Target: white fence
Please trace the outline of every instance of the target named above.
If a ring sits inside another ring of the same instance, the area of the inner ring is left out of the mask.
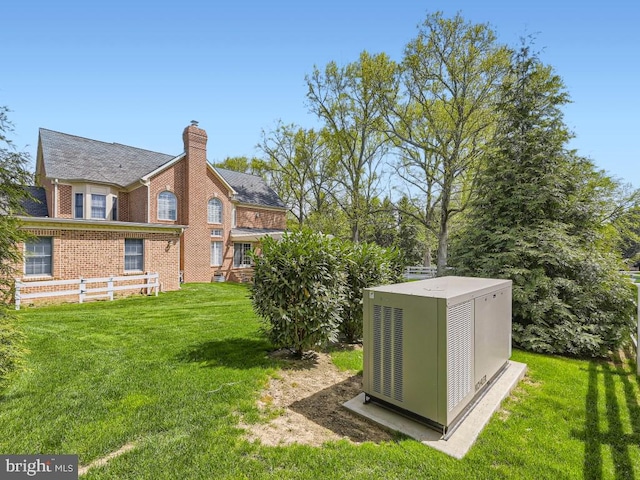
[[[637,375],[640,376],[640,271],[623,271],[622,274],[631,278],[631,280],[635,283],[638,290],[638,296],[637,303],[638,307],[637,316],[637,330],[635,339],[632,335],[632,340],[636,348],[636,357]]]
[[[148,273],[146,274],[125,276],[97,278],[82,278],[67,280],[57,280],[26,282],[16,279],[15,286],[15,307],[18,311],[23,300],[61,296],[77,295],[80,304],[87,300],[97,298],[106,298],[113,300],[114,292],[135,289],[145,289],[148,296],[154,293],[157,297],[159,288],[159,273]],[[59,289],[29,293],[23,291],[39,287],[64,287]],[[89,285],[102,283],[107,286],[89,287]],[[115,284],[119,282],[136,282],[120,285]]]
[[[410,280],[417,279],[425,279],[432,278],[436,277],[437,267],[413,266],[406,267],[403,275],[406,279]]]

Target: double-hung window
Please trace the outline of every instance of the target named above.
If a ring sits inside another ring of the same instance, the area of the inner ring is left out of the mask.
[[[114,221],[118,220],[118,198],[114,196],[113,198],[112,196],[112,206],[111,217]]]
[[[162,191],[158,196],[158,211],[157,215],[159,220],[177,220],[177,200],[175,195],[171,192],[167,191]]]
[[[250,254],[252,249],[251,243],[234,243],[234,267],[248,267],[252,266],[252,262]]]
[[[91,194],[91,219],[106,219],[106,195],[98,194]]]
[[[25,242],[25,275],[52,275],[52,237],[38,237],[38,238]]]
[[[211,241],[211,266],[221,266],[223,261],[223,241]]]
[[[75,218],[84,218],[84,197],[83,193],[76,193],[75,196]]]
[[[125,239],[125,252],[124,263],[125,261],[124,270],[127,271],[142,271],[144,267],[144,246],[143,239]]]

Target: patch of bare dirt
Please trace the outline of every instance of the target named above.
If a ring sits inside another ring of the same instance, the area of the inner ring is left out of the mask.
[[[135,448],[137,444],[131,442],[124,445],[116,451],[110,453],[104,457],[98,459],[85,466],[80,466],[78,470],[78,476],[82,476],[86,474],[91,468],[102,466],[108,463],[112,459],[117,457]]]
[[[328,353],[313,353],[300,360],[291,360],[286,352],[280,351],[273,354],[285,362],[285,366],[262,393],[258,405],[266,416],[281,413],[266,423],[252,424],[240,424],[246,430],[248,439],[252,441],[258,440],[264,445],[274,446],[294,443],[319,446],[326,442],[344,439],[356,443],[367,441],[378,442],[394,440],[394,435],[381,427],[347,410],[342,404],[358,395],[362,390],[362,377],[351,372],[342,372],[332,363]]]

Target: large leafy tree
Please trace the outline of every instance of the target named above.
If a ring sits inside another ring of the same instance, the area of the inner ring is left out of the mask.
[[[471,196],[480,164],[480,158],[495,125],[494,107],[498,86],[507,69],[509,57],[507,49],[497,43],[495,34],[488,25],[465,22],[459,14],[450,20],[437,13],[427,17],[420,28],[417,37],[406,46],[404,58],[397,71],[395,83],[383,90],[383,94],[378,97],[382,102],[387,132],[399,154],[397,172],[403,183],[403,189],[409,204],[402,214],[415,217],[428,232],[427,239],[434,235],[437,239],[437,262],[439,274],[446,267],[451,219],[465,209]]]
[[[394,246],[401,252],[405,265],[423,265],[430,266],[430,252],[428,247],[429,243],[425,241],[424,235],[421,235],[421,224],[415,219],[419,214],[406,196],[403,196],[397,203],[398,227],[398,232]]]
[[[398,221],[396,212],[396,208],[389,197],[385,197],[382,201],[378,198],[374,199],[371,203],[371,210],[368,223],[362,227],[364,227],[362,231],[361,240],[367,242],[374,243],[382,247],[390,247],[395,244],[398,233]]]
[[[223,161],[212,164],[213,166],[244,173],[265,177],[266,173],[269,169],[269,165],[261,159],[253,157],[252,159],[245,156],[238,156],[236,157],[226,157]]]
[[[327,64],[323,72],[316,67],[312,74],[306,77],[308,89],[307,96],[310,108],[325,124],[325,140],[338,169],[336,180],[339,185],[330,192],[334,201],[340,206],[349,221],[352,241],[360,241],[362,226],[367,223],[368,217],[372,210],[371,203],[378,196],[382,159],[387,150],[387,143],[382,131],[382,117],[379,103],[375,99],[380,93],[381,85],[389,85],[382,79],[392,77],[395,66],[385,54],[372,55],[363,51],[357,61],[341,67],[334,62]]]
[[[269,159],[268,163],[271,167],[269,172],[272,184],[280,196],[290,208],[290,212],[295,218],[300,228],[304,225],[308,216],[315,212],[323,212],[328,205],[327,196],[334,183],[334,167],[327,147],[322,134],[312,129],[307,130],[292,124],[286,125],[280,122],[271,132],[263,132],[263,140],[258,146]]]
[[[22,257],[19,244],[28,238],[27,232],[20,229],[20,221],[16,216],[23,213],[23,202],[29,198],[26,187],[32,184],[33,178],[31,173],[27,169],[29,158],[28,154],[17,151],[8,136],[13,130],[13,126],[8,117],[9,108],[2,106],[0,110],[0,384],[9,372],[15,368],[21,354],[21,334],[15,327],[8,305],[13,289],[13,284],[16,273],[16,265],[20,264]]]
[[[566,149],[570,134],[563,121],[562,108],[569,100],[561,79],[524,45],[514,56],[511,73],[505,81],[499,106],[500,118],[495,137],[486,158],[486,167],[480,175],[472,211],[464,230],[456,240],[453,257],[460,274],[513,279],[513,298],[514,342],[524,348],[541,352],[593,356],[600,356],[618,347],[627,334],[634,308],[632,286],[618,274],[619,265],[607,239],[607,226],[603,216],[603,191],[609,179],[589,161]]]

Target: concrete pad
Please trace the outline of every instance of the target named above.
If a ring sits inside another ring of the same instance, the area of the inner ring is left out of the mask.
[[[526,365],[518,362],[509,361],[505,370],[475,406],[460,423],[457,428],[450,436],[448,440],[444,440],[442,434],[424,425],[388,409],[372,403],[364,404],[364,392],[343,404],[347,409],[387,428],[404,434],[457,459],[463,458],[469,450],[486,424],[505,398],[509,395],[523,377],[526,371]]]

